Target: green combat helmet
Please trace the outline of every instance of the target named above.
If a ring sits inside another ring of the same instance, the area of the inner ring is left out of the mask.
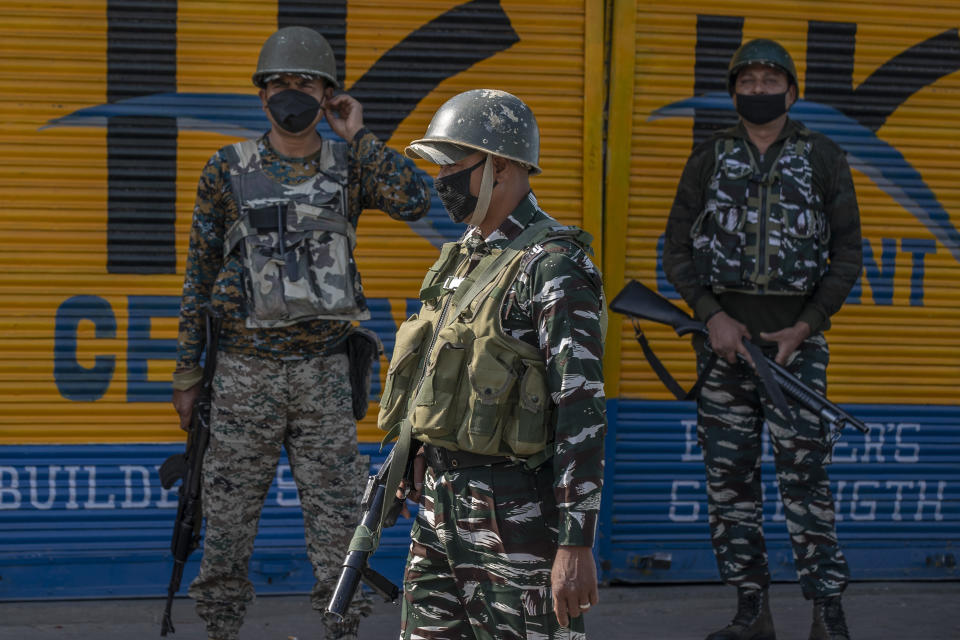
[[[732,96],[735,91],[735,82],[737,74],[746,66],[757,63],[772,66],[786,73],[790,84],[797,85],[797,75],[794,63],[790,55],[785,48],[775,41],[767,39],[754,39],[740,46],[731,58],[728,69],[728,91]]]
[[[268,38],[261,49],[256,70],[252,77],[253,83],[260,88],[265,87],[265,79],[271,75],[284,73],[317,75],[325,79],[335,88],[340,88],[336,76],[336,62],[332,48],[324,37],[313,29],[299,26],[281,28]]]
[[[414,141],[404,150],[408,157],[426,159],[441,165],[454,163],[476,151],[481,151],[515,161],[527,167],[532,175],[541,173],[539,163],[539,129],[533,113],[523,101],[508,92],[490,89],[476,89],[461,93],[451,98],[439,108],[433,117],[423,138]]]

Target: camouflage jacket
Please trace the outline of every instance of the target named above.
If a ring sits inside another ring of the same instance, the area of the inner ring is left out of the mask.
[[[312,320],[285,327],[266,329],[250,329],[244,326],[246,314],[242,280],[242,261],[233,253],[224,263],[223,252],[226,230],[240,217],[230,180],[230,172],[225,152],[222,148],[208,161],[200,177],[193,217],[180,312],[177,359],[178,373],[197,369],[203,338],[203,328],[200,310],[208,304],[225,318],[219,345],[226,351],[268,357],[305,357],[324,354],[340,344],[351,326],[349,322],[334,320]],[[416,171],[413,163],[385,145],[366,129],[362,129],[349,144],[347,206],[349,222],[356,228],[361,212],[367,208],[381,209],[397,220],[414,221],[426,214],[430,203],[429,187],[422,173]],[[276,153],[265,134],[258,141],[263,167],[272,178],[293,185],[303,183],[318,172],[320,151],[306,158],[289,158]]]
[[[694,262],[694,251],[691,228],[708,203],[711,182],[715,174],[715,152],[717,140],[731,138],[743,141],[757,160],[761,172],[766,173],[777,159],[785,143],[804,127],[801,123],[788,119],[776,140],[762,156],[751,142],[742,124],[722,131],[694,148],[684,169],[667,223],[663,259],[665,275],[701,320],[721,309],[747,326],[755,340],[761,331],[776,331],[802,320],[809,324],[813,333],[829,328],[829,318],[840,309],[860,273],[862,265],[862,246],[858,205],[851,175],[844,152],[827,137],[817,133],[809,133],[809,160],[812,170],[812,187],[822,206],[822,211],[829,228],[828,265],[825,273],[807,295],[763,295],[764,304],[757,304],[758,295],[733,291],[717,292],[701,284]]]
[[[599,319],[603,301],[601,276],[582,249],[570,241],[552,240],[528,252],[518,276],[507,293],[502,308],[503,328],[505,333],[538,349],[546,362],[547,385],[551,392],[556,453],[552,459],[554,474],[554,491],[560,513],[559,545],[593,545],[600,507],[603,476],[606,421],[602,368],[603,341]],[[484,240],[476,226],[467,230],[463,242],[472,250],[471,259],[478,261],[491,249],[505,247],[531,223],[549,218],[537,205],[531,192],[500,226]]]

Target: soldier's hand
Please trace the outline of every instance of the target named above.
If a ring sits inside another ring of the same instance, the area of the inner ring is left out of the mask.
[[[559,546],[551,571],[551,584],[555,614],[559,625],[566,628],[569,624],[569,619],[578,617],[599,601],[595,563],[591,548],[584,546]]]
[[[750,339],[750,335],[745,325],[737,321],[721,310],[712,316],[707,323],[710,345],[714,352],[731,364],[736,362],[736,357],[739,352],[750,362],[750,356],[742,342],[744,338]]]
[[[422,448],[413,460],[413,478],[412,487],[409,487],[410,482],[407,478],[403,478],[395,496],[399,499],[405,499],[400,513],[407,519],[411,515],[407,506],[406,499],[418,503],[422,493],[423,484],[426,464]]]
[[[347,94],[339,94],[326,100],[324,107],[325,114],[331,129],[348,143],[352,141],[357,132],[364,126],[362,105],[355,99]]]
[[[811,326],[803,321],[798,321],[795,325],[775,332],[761,332],[760,337],[765,340],[777,343],[778,347],[778,352],[776,358],[776,362],[782,365],[786,365],[788,358],[806,338],[810,336],[811,332]]]
[[[201,384],[199,383],[185,390],[173,390],[172,403],[180,418],[180,428],[185,431],[189,431],[193,407],[201,389]]]

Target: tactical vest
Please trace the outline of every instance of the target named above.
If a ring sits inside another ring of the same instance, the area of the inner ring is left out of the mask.
[[[700,283],[718,292],[730,290],[772,294],[807,294],[813,290],[828,266],[830,228],[823,211],[822,198],[813,185],[813,172],[809,157],[811,146],[809,130],[803,129],[784,143],[769,172],[765,175],[761,173],[747,142],[740,138],[722,138],[715,143],[715,170],[708,187],[705,207],[691,228],[694,264]]]
[[[226,147],[232,187],[241,217],[226,232],[224,260],[238,250],[244,269],[243,276],[248,328],[284,327],[309,319],[364,320],[370,318],[353,255],[357,235],[347,216],[346,188],[348,169],[346,143],[323,140],[319,170],[316,175],[297,185],[284,184],[273,179],[264,171],[257,141],[245,141]]]
[[[469,262],[468,250],[459,243],[445,244],[437,261],[426,275],[421,290],[422,309],[400,326],[381,399],[378,427],[389,432],[385,440],[402,431],[406,421],[414,439],[441,447],[481,454],[524,458],[543,451],[552,442],[550,401],[544,358],[538,349],[503,332],[501,306],[521,268],[526,250],[550,240],[565,238],[589,251],[590,235],[574,227],[561,227],[553,220],[545,220],[529,226],[510,245],[483,258],[469,275],[464,276]]]

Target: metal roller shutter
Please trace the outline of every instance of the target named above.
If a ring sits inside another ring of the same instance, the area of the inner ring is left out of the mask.
[[[827,132],[848,151],[861,209],[865,256],[864,274],[826,336],[831,346],[830,397],[870,423],[869,436],[846,432],[831,475],[840,521],[837,528],[856,578],[957,577],[954,546],[960,535],[960,405],[960,302],[954,285],[960,275],[960,193],[955,186],[955,168],[960,165],[960,40],[957,35],[960,11],[949,2],[803,2],[760,5],[748,2],[637,2],[616,3],[613,55],[610,129],[630,138],[629,152],[622,145],[607,166],[611,175],[627,175],[625,186],[608,185],[605,252],[608,293],[614,293],[630,278],[641,280],[676,298],[659,264],[662,236],[681,171],[693,144],[736,120],[732,108],[722,109],[700,96],[726,98],[725,73],[730,56],[742,41],[767,36],[783,43],[796,61],[802,102],[793,108],[793,116]],[[614,456],[608,537],[602,554],[609,562],[611,577],[633,580],[715,579],[717,575],[709,544],[703,470],[695,435],[695,407],[673,401],[645,361],[628,322],[621,323],[618,352],[606,361],[619,369],[615,429],[609,440]],[[763,467],[771,563],[778,578],[792,579],[793,571],[770,462]],[[691,345],[664,327],[645,325],[651,344],[671,372],[688,384],[695,378]],[[614,228],[625,229],[624,266],[612,264]],[[619,187],[629,200],[620,208],[609,196]]]
[[[492,87],[513,92],[531,105],[541,126],[543,175],[532,183],[543,207],[566,223],[584,225],[600,239],[603,75],[585,72],[602,66],[602,5],[582,0],[552,2],[549,13],[534,1],[360,0],[244,0],[228,3],[122,0],[95,1],[42,3],[6,2],[0,12],[1,59],[0,192],[5,206],[0,221],[0,421],[0,599],[161,593],[166,583],[172,498],[161,491],[152,468],[180,446],[181,435],[169,403],[179,300],[196,183],[203,164],[222,145],[263,131],[267,125],[250,79],[261,44],[279,25],[304,24],[325,33],[337,53],[344,87],[364,103],[366,124],[394,149],[421,135],[435,109],[452,95],[469,88]],[[411,226],[368,211],[360,221],[358,258],[373,316],[370,323],[389,349],[440,243],[460,236],[436,200],[428,218]],[[259,591],[305,590],[311,586],[297,510],[287,489],[274,487],[267,501],[252,572]],[[388,530],[380,558],[397,578],[409,527]],[[374,453],[376,403],[359,427],[365,453]]]

